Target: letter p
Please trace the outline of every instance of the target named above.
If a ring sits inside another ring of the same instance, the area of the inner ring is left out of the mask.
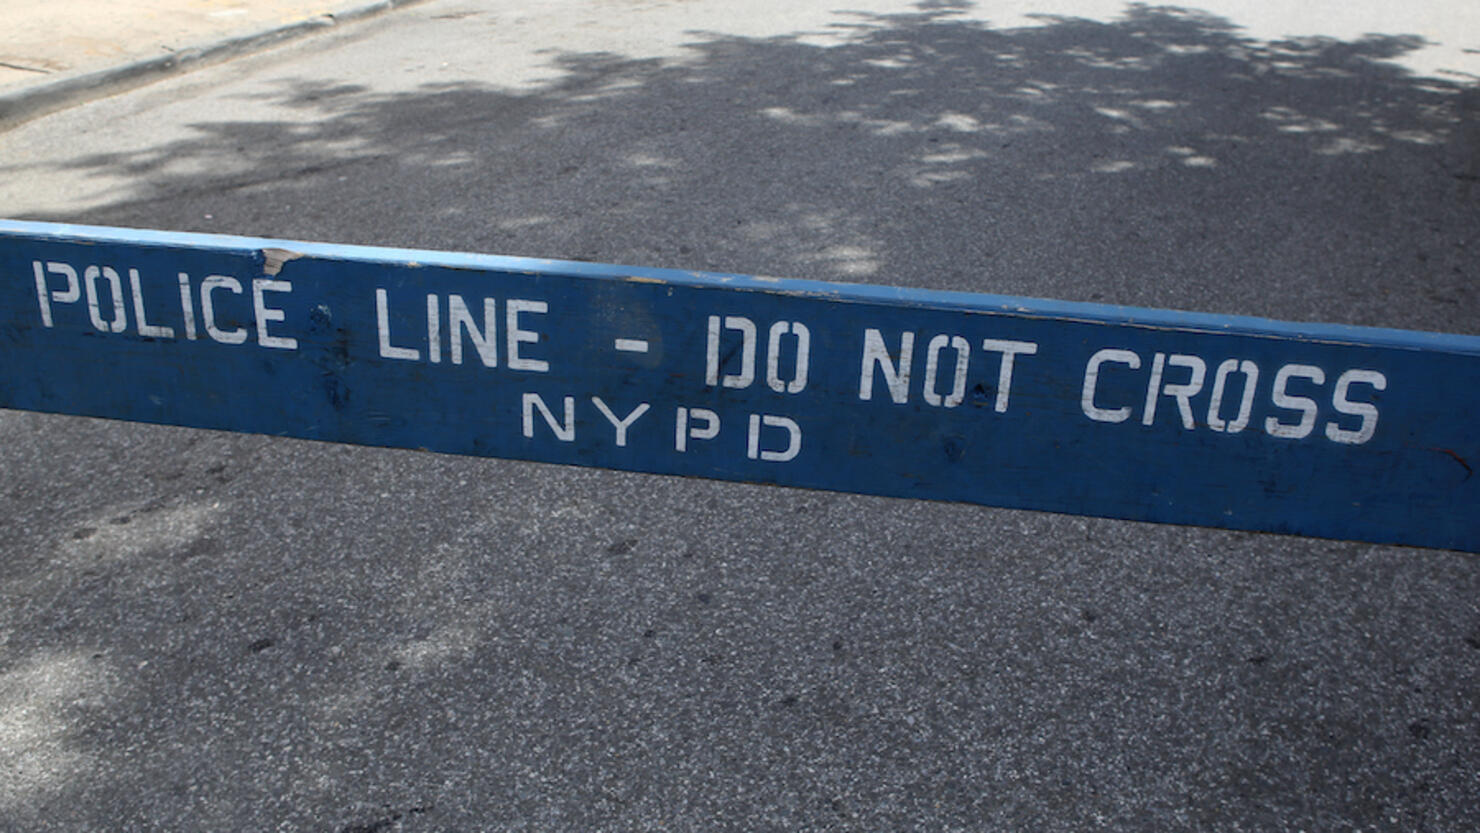
[[[54,327],[51,303],[75,303],[81,298],[81,287],[77,272],[69,264],[56,262],[47,262],[43,270],[43,264],[39,261],[33,261],[33,269],[40,313],[43,325],[48,328]],[[66,278],[66,290],[49,290],[47,273],[61,275]]]

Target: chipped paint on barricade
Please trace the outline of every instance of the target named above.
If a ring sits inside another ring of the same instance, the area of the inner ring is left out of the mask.
[[[331,441],[1131,519],[1480,551],[1480,482],[1471,468],[1480,460],[1480,338],[1017,298],[531,259],[7,221],[0,221],[0,406]]]

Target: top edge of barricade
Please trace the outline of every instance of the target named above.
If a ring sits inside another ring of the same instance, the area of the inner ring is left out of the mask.
[[[286,261],[305,258],[510,273],[542,274],[595,279],[632,281],[816,297],[842,302],[885,303],[931,309],[951,309],[1026,318],[1046,318],[1149,328],[1289,339],[1332,344],[1357,344],[1480,356],[1480,336],[1332,323],[1287,321],[1253,316],[1199,312],[969,292],[687,270],[532,257],[317,242],[273,238],[0,219],[0,238],[200,250],[258,257],[274,275]]]

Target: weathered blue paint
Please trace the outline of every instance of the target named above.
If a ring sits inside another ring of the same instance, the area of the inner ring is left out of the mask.
[[[0,406],[334,441],[1112,517],[1480,551],[1480,434],[1480,338],[1024,299],[515,258],[0,221]],[[452,295],[479,331],[490,298],[495,331],[481,353],[464,325],[457,330],[462,362],[453,361]],[[746,322],[756,332],[751,380],[744,385]],[[903,383],[905,332],[914,334],[909,380]],[[435,296],[436,339],[429,337],[429,295]],[[1002,369],[1007,354],[1014,359],[1005,397]],[[212,302],[214,335],[207,330],[203,299]],[[884,349],[875,362],[865,358],[868,343]],[[780,358],[772,370],[766,360],[773,340]],[[797,355],[808,344],[805,380]],[[1219,386],[1223,406],[1209,410]]]

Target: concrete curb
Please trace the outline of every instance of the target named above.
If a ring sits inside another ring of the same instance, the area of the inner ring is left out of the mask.
[[[378,0],[336,13],[190,47],[167,55],[135,61],[104,69],[65,75],[43,82],[0,94],[0,132],[30,120],[72,106],[149,84],[167,77],[205,67],[334,28],[340,25],[360,21],[400,7],[416,4],[425,0]]]

